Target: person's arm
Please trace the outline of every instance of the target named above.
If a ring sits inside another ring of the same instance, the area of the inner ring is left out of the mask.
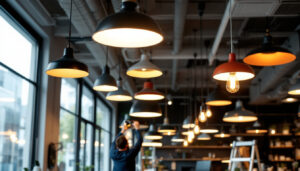
[[[141,148],[143,142],[143,138],[139,130],[139,124],[138,122],[134,125],[135,127],[135,133],[137,138],[137,142],[135,144],[129,151],[128,155],[131,156],[135,157],[137,155]]]

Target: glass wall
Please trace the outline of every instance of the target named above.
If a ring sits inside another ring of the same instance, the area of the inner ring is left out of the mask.
[[[110,139],[111,110],[105,102],[82,80],[68,79],[62,79],[61,92],[61,102],[60,125],[60,134],[59,141],[63,144],[63,149],[58,154],[58,165],[60,171],[70,171],[78,169],[82,169],[92,167],[96,171],[106,171],[110,169],[110,161],[109,157]]]
[[[15,20],[0,6],[0,76],[0,155],[0,171],[6,171],[23,170],[23,168],[30,166],[32,139],[35,111],[37,82],[36,83],[38,51],[38,44],[35,38],[34,38]]]

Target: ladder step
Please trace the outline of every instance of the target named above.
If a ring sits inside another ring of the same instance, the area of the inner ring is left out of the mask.
[[[250,162],[251,160],[251,158],[247,158],[249,157],[245,158],[234,158],[230,159],[230,162]]]
[[[241,142],[236,142],[235,145],[236,147],[243,146],[253,146],[255,143],[252,141],[245,141]]]

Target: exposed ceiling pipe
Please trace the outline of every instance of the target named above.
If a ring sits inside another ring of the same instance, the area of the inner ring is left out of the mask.
[[[186,13],[187,13],[188,1],[186,0],[177,0],[175,1],[174,28],[174,33],[173,48],[173,52],[172,52],[174,55],[179,53],[181,49],[182,45],[183,35],[185,23]],[[177,74],[178,62],[175,58],[172,63],[172,75],[171,86],[172,90],[175,90],[176,88],[176,80]]]
[[[236,3],[236,0],[231,0],[231,2],[228,2],[227,6],[220,24],[219,27],[218,31],[212,46],[211,50],[209,54],[209,65],[211,66],[213,63],[216,57],[217,52],[220,44],[222,40],[223,35],[225,31],[229,20],[230,14]],[[231,3],[231,8],[230,6]]]
[[[91,1],[78,0],[74,0],[73,5],[72,23],[80,35],[81,37],[90,36],[95,31],[97,22],[94,17],[95,13],[91,12],[88,3]],[[106,49],[105,47],[96,43],[92,42],[90,42],[85,43],[85,44],[96,60],[99,65],[99,66],[103,67],[105,63],[105,57],[104,59]],[[124,81],[124,85],[128,90],[132,95],[136,90],[135,86],[132,79],[126,76],[127,75],[123,72],[121,76],[122,77]],[[109,54],[109,58],[108,65],[111,66],[117,65],[119,62],[119,60],[115,53],[115,51],[111,48],[110,47]],[[69,0],[59,0],[59,3],[61,6],[65,11],[68,16],[69,14],[70,3]],[[116,79],[118,76],[118,71],[116,70],[112,70],[111,73]],[[104,16],[103,14],[97,13],[100,15],[99,18],[103,18]],[[99,11],[101,11],[100,8]],[[90,0],[93,1],[95,0]]]

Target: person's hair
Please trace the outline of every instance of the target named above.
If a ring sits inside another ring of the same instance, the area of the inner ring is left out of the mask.
[[[127,146],[128,142],[125,136],[123,135],[119,136],[116,140],[116,147],[120,149],[123,149]]]

